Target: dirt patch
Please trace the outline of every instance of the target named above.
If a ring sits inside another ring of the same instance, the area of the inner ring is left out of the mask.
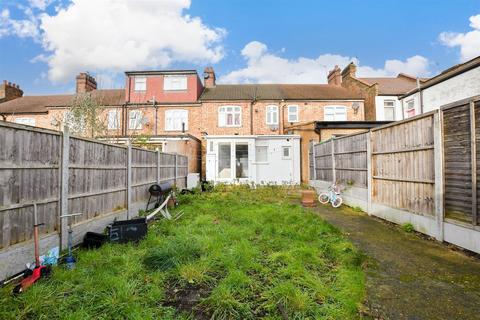
[[[164,306],[173,307],[179,312],[188,313],[186,314],[194,315],[195,319],[210,319],[210,316],[205,313],[202,309],[200,305],[201,300],[208,296],[210,290],[206,287],[191,285],[189,285],[183,288],[178,288],[174,286],[169,286],[166,292],[166,299],[163,303]]]
[[[377,319],[480,319],[480,260],[475,256],[470,256],[458,250],[453,250],[448,246],[413,233],[407,233],[398,226],[394,226],[347,207],[336,209],[326,206],[320,206],[316,210],[324,219],[341,229],[351,241],[366,253],[371,261],[367,268],[367,290],[366,313]]]

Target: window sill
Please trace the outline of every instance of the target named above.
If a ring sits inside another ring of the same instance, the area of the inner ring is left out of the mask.
[[[185,131],[186,133],[188,130],[188,128],[185,128],[185,130],[179,129],[164,129],[164,131],[173,132],[181,132]]]
[[[218,128],[239,128],[243,127],[240,125],[236,125],[238,126],[218,126]]]

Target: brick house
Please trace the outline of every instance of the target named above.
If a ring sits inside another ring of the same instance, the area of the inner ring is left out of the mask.
[[[412,76],[401,73],[394,77],[356,77],[357,66],[352,62],[342,70],[337,66],[329,73],[328,78],[329,84],[340,86],[357,93],[364,98],[365,106],[365,120],[370,121],[378,120],[379,121],[396,121],[404,119],[400,97],[415,88],[428,79],[422,78],[416,78]]]
[[[125,73],[126,79],[125,89],[99,90],[94,78],[83,72],[76,77],[76,94],[65,95],[27,96],[17,91],[17,98],[0,104],[0,114],[5,120],[47,128],[60,130],[64,116],[76,95],[88,94],[95,98],[104,109],[102,114],[108,126],[107,138],[120,142],[124,142],[133,135],[141,136],[144,144],[167,151],[172,150],[188,153],[190,159],[205,160],[205,136],[222,135],[278,135],[291,133],[291,127],[309,121],[365,121],[364,95],[337,83],[321,84],[216,84],[216,77],[213,68],[209,67],[204,70],[203,83],[195,70],[131,71]],[[303,133],[301,145],[302,161],[308,158],[308,145],[311,140],[320,140],[313,124]],[[303,180],[308,179],[308,167],[303,163],[302,170]],[[199,172],[199,165],[191,164],[190,172]],[[15,84],[8,90],[19,89]],[[204,153],[199,157],[201,147]]]

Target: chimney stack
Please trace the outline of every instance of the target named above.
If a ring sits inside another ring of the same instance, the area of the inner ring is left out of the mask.
[[[327,78],[328,78],[328,84],[331,85],[340,86],[342,81],[341,69],[340,69],[337,64],[334,69],[330,71]]]
[[[215,87],[216,83],[216,78],[215,73],[213,67],[206,67],[204,70],[204,85],[206,88],[210,88]]]
[[[91,76],[87,73],[80,73],[76,78],[76,92],[77,94],[89,92],[93,90],[97,89],[97,83],[94,77]]]
[[[0,85],[0,103],[19,98],[23,96],[23,92],[20,88],[18,84],[12,83],[5,80],[3,80],[3,81]]]
[[[356,69],[357,69],[356,65],[352,62],[351,63],[347,65],[344,69],[341,74],[342,74],[342,78],[348,77],[355,78],[356,78]]]

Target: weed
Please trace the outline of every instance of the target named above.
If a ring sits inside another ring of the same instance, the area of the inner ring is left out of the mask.
[[[358,206],[354,206],[353,208],[352,206],[352,210],[356,212],[363,212],[362,208]]]
[[[402,229],[406,232],[409,233],[413,233],[415,231],[414,226],[410,223],[406,223],[402,225]]]

